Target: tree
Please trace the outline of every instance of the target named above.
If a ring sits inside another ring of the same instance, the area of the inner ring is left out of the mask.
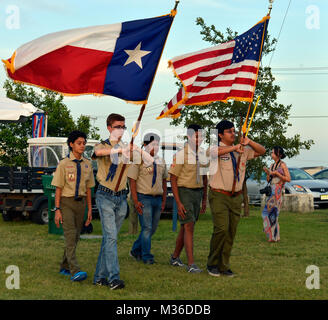
[[[282,146],[285,150],[286,155],[290,158],[299,154],[302,149],[309,150],[313,144],[313,140],[302,141],[299,133],[289,138],[287,136],[287,129],[292,126],[288,121],[292,105],[285,105],[277,103],[277,95],[281,90],[279,86],[274,83],[275,79],[271,72],[271,67],[260,67],[254,98],[255,102],[260,94],[261,99],[256,111],[248,137],[265,146],[268,151],[276,145]],[[233,101],[228,103],[218,102],[212,103],[206,106],[190,106],[183,109],[180,117],[172,120],[171,124],[176,126],[183,125],[186,127],[190,124],[195,122],[201,125],[207,130],[206,141],[209,142],[210,138],[210,132],[220,120],[227,119],[235,123],[236,128],[240,129],[245,119],[249,103]],[[201,33],[204,40],[214,45],[229,41],[235,38],[239,34],[227,28],[225,34],[217,30],[214,25],[207,26],[202,18],[197,18],[195,23],[201,27]],[[254,175],[258,181],[261,175],[263,166],[269,162],[271,152],[267,152],[265,157],[260,157],[247,163],[247,176]],[[277,39],[271,39],[267,34],[263,48],[263,57],[274,51],[274,45]],[[244,215],[248,216],[249,213],[247,191],[245,178],[244,185]]]
[[[74,130],[79,130],[85,133],[90,139],[101,139],[97,132],[99,128],[92,126],[90,117],[82,115],[75,122],[68,108],[63,102],[63,96],[50,90],[42,89],[41,93],[37,93],[33,88],[25,86],[21,84],[6,80],[4,86],[8,98],[22,102],[32,103],[37,108],[43,110],[48,116],[48,122],[47,135],[53,137],[67,137],[70,132]],[[1,165],[16,166],[27,166],[27,140],[31,137],[32,129],[32,121],[30,117],[26,122],[20,123],[16,123],[0,124],[0,161]]]

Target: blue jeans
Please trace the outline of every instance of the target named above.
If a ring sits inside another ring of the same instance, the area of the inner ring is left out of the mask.
[[[145,262],[148,260],[153,260],[154,256],[150,253],[151,249],[151,237],[155,232],[157,228],[160,219],[161,211],[162,196],[151,196],[138,193],[138,201],[144,205],[143,210],[143,214],[141,215],[138,214],[141,230],[140,234],[138,238],[134,243],[132,248],[132,252],[137,255],[141,256],[143,261]]]
[[[94,282],[103,278],[108,279],[110,283],[115,279],[120,279],[119,272],[120,273],[117,250],[117,236],[124,221],[127,210],[127,204],[126,195],[114,196],[107,193],[99,189],[96,193],[96,203],[98,208],[101,221],[103,237],[96,267],[94,278]]]

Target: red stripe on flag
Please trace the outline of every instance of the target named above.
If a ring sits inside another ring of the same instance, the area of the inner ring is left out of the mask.
[[[255,81],[254,79],[242,78],[238,78],[230,80],[213,81],[205,86],[192,86],[192,88],[190,88],[190,92],[199,92],[204,89],[210,88],[221,87],[230,87],[234,84],[240,84],[253,86],[255,85]]]
[[[189,99],[188,100],[185,104],[188,105],[192,104],[203,103],[207,101],[214,101],[225,100],[229,97],[247,98],[251,98],[252,96],[252,92],[248,91],[238,90],[231,90],[231,91],[227,93],[223,93],[211,94],[195,96]]]
[[[248,72],[252,73],[257,74],[257,68],[252,66],[242,65],[242,66],[234,68],[230,68],[224,71],[222,74],[234,74],[240,72]]]
[[[66,46],[44,55],[12,73],[8,70],[9,75],[13,80],[21,81],[60,92],[73,94],[90,93],[103,93],[104,83],[108,65],[114,53],[97,50],[83,48],[72,46]]]
[[[211,71],[217,69],[223,68],[229,66],[231,63],[231,59],[223,61],[222,61],[205,66],[202,66],[198,68],[191,70],[180,75],[179,76],[181,80],[185,80],[190,78],[200,73],[201,72],[206,72]]]
[[[206,52],[190,56],[186,58],[176,61],[172,63],[174,67],[176,69],[187,65],[193,63],[203,60],[217,57],[228,54],[232,54],[234,49],[234,47],[229,47],[231,48],[220,49]]]

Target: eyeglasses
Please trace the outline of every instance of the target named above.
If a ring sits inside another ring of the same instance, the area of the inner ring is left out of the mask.
[[[231,134],[235,133],[235,130],[233,129],[229,129],[231,130],[224,130],[224,133],[228,133]]]
[[[125,130],[128,128],[126,126],[122,126],[118,125],[119,126],[114,126],[111,128],[116,129],[121,129]]]

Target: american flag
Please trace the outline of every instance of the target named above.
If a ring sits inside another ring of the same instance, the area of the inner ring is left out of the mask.
[[[241,101],[251,101],[253,97],[253,93],[255,89],[258,70],[261,57],[263,39],[265,39],[268,23],[270,17],[266,16],[251,29],[237,37],[233,40],[213,47],[176,57],[169,61],[169,65],[172,67],[174,72],[181,82],[183,86],[175,96],[168,104],[157,119],[168,117],[175,118],[179,117],[182,109],[188,105],[206,105],[215,101],[222,101],[227,102],[229,99]]]
[[[46,114],[37,112],[38,113],[34,113],[32,117],[32,138],[44,137],[45,123],[45,115]]]

